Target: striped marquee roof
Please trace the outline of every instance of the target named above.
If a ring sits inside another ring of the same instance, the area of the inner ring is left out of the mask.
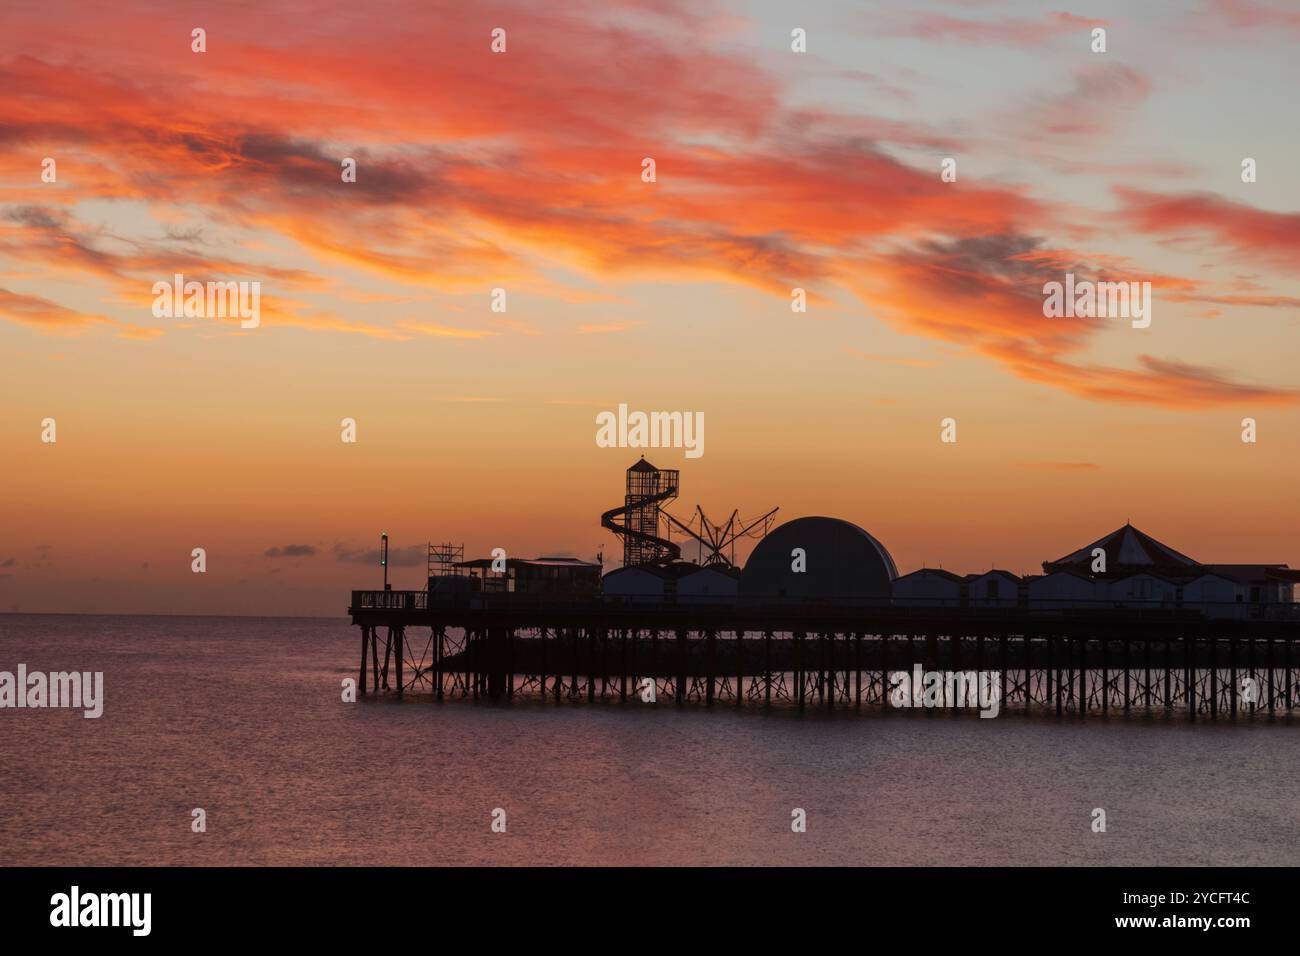
[[[1199,562],[1173,549],[1129,524],[1076,551],[1054,561],[1045,562],[1043,566],[1045,572],[1080,567],[1090,569],[1093,559],[1093,550],[1100,548],[1105,551],[1107,572],[1112,573],[1120,568],[1183,569],[1192,569],[1198,567]]]

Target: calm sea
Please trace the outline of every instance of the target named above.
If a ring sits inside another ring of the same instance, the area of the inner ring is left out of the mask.
[[[354,675],[359,635],[343,620],[0,615],[0,669],[104,671],[106,712],[96,721],[71,711],[0,710],[0,861],[6,864],[1175,864],[1300,864],[1300,820],[1294,795],[1300,760],[1295,726],[1259,719],[1231,724],[1159,719],[1064,721],[1052,717],[823,713],[776,710],[601,704],[340,701],[341,679]],[[791,809],[807,811],[807,833],[791,833]],[[191,832],[192,809],[206,810],[207,833]],[[506,810],[506,834],[490,832],[493,809]],[[1107,813],[1107,833],[1091,832],[1092,810]]]

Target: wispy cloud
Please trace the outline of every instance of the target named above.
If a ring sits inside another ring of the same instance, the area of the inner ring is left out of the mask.
[[[1038,461],[1036,462],[1023,462],[1015,463],[1014,467],[1022,469],[1039,470],[1064,471],[1068,472],[1075,471],[1093,471],[1100,470],[1101,466],[1095,463],[1083,462],[1049,461]]]
[[[90,327],[105,326],[114,329],[120,337],[147,340],[155,338],[161,334],[161,330],[134,325],[109,318],[101,314],[88,314],[64,307],[42,297],[23,294],[0,288],[0,319],[31,326],[48,333],[74,335]]]
[[[293,557],[309,557],[317,554],[317,548],[309,544],[291,544],[283,546],[274,546],[264,551],[264,556],[270,558]]]
[[[1038,48],[1050,41],[1066,35],[1087,35],[1090,28],[1107,25],[1107,20],[1089,18],[1065,12],[1053,12],[1038,18],[1016,17],[977,18],[925,12],[898,15],[893,13],[876,25],[877,32],[891,36],[958,42],[966,44],[986,44]]]
[[[1262,259],[1291,275],[1300,274],[1300,213],[1283,213],[1267,211],[1211,194],[1199,193],[1167,195],[1120,187],[1115,190],[1122,203],[1121,214],[1133,227],[1148,233],[1184,236],[1189,231],[1197,233],[1218,247],[1255,260]]]
[[[645,324],[643,321],[618,321],[602,323],[585,323],[578,326],[576,331],[582,334],[600,334],[624,332]]]
[[[434,323],[418,321],[404,321],[399,323],[399,328],[410,332],[428,336],[470,340],[488,338],[498,335],[495,331],[480,329],[468,329],[441,325]]]
[[[381,552],[378,547],[365,548],[336,542],[333,548],[335,560],[342,563],[353,563],[380,566]],[[428,544],[400,547],[390,547],[388,555],[388,566],[393,567],[404,567],[423,566],[427,564],[428,554]]]

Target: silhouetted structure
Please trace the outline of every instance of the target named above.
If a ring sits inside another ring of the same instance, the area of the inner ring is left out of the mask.
[[[891,584],[898,575],[894,562],[887,549],[875,538],[857,525],[839,519],[824,517],[804,517],[780,525],[758,544],[746,563],[740,581],[739,595],[742,601],[767,604],[795,601],[844,604],[866,602],[887,604],[891,596]]]
[[[731,567],[734,563],[734,544],[741,538],[761,538],[766,532],[769,521],[778,509],[773,509],[755,520],[741,520],[738,510],[732,512],[727,521],[717,524],[709,520],[699,505],[689,522],[683,522],[664,510],[664,505],[677,497],[679,489],[679,471],[657,469],[642,457],[627,470],[624,506],[606,511],[601,518],[601,526],[622,537],[624,547],[623,568],[675,565],[681,557],[681,546],[673,542],[670,537],[672,526],[699,545],[699,565],[707,567]],[[688,572],[682,568],[664,578],[671,581]]]
[[[600,590],[601,566],[597,563],[584,561],[571,557],[541,557],[533,559],[509,558],[485,558],[459,562],[453,568],[472,581],[470,593],[494,594],[547,595],[594,599]]]
[[[601,526],[621,536],[624,546],[624,567],[668,563],[680,558],[680,547],[667,538],[659,536],[662,505],[678,496],[679,471],[657,469],[643,458],[627,469],[625,498],[623,506],[606,511],[601,517]]]
[[[1300,609],[1294,601],[1294,585],[1300,581],[1300,572],[1282,564],[1208,564],[1199,562],[1128,524],[1057,560],[1043,562],[1043,574],[1020,576],[998,569],[962,577],[943,570],[923,569],[897,578],[892,587],[894,605],[941,608],[1018,607],[1036,614],[1060,614],[1078,611],[1168,610],[1188,611],[1212,618],[1300,620]]]
[[[1213,620],[1192,612],[1140,611],[1079,613],[1052,618],[1004,608],[946,610],[888,607],[697,605],[620,606],[594,601],[562,603],[519,594],[486,595],[475,605],[434,602],[427,592],[353,591],[350,614],[361,630],[360,691],[430,692],[438,700],[448,696],[506,698],[526,692],[557,700],[644,699],[651,687],[656,700],[686,701],[869,707],[883,708],[890,695],[890,673],[921,663],[928,670],[995,672],[1002,712],[1054,711],[1056,715],[1185,713],[1189,718],[1290,715],[1300,695],[1294,653],[1300,627],[1295,621]],[[379,631],[386,631],[384,665],[379,667]],[[427,626],[428,640],[415,636]]]
[[[964,576],[929,568],[900,577],[885,545],[855,524],[828,517],[796,518],[763,537],[739,575],[724,558],[702,566],[679,561],[680,548],[661,533],[662,505],[678,495],[678,471],[657,469],[643,459],[628,469],[625,504],[602,514],[602,525],[623,537],[625,566],[606,575],[598,594],[600,565],[569,558],[452,561],[453,547],[432,548],[428,591],[353,591],[350,614],[361,630],[361,691],[387,689],[392,661],[396,691],[497,698],[528,692],[569,700],[665,698],[676,701],[884,706],[889,697],[891,672],[921,664],[928,670],[995,670],[1003,709],[1078,714],[1185,712],[1189,718],[1290,713],[1300,696],[1293,656],[1300,625],[1292,590],[1300,574],[1281,564],[1203,565],[1128,525],[1024,578],[999,568]],[[735,524],[703,537],[671,518],[719,556]],[[378,636],[386,630],[384,665],[379,665]],[[407,638],[427,626],[428,642]]]
[[[1179,552],[1129,524],[1060,559],[1043,563],[1044,577],[1055,577],[1058,582],[1067,580],[1062,575],[1072,576],[1075,582],[1049,589],[1028,578],[1028,605],[1035,608],[1037,597],[1060,600],[1059,594],[1045,592],[1066,590],[1097,605],[1115,607],[1158,607],[1196,610],[1208,616],[1242,618],[1285,616],[1294,609],[1294,584],[1300,581],[1300,572],[1282,563],[1240,564],[1205,564]]]

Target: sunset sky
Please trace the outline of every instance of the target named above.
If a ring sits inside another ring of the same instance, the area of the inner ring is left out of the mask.
[[[1300,563],[1300,125],[1296,119],[1300,12],[1284,0],[1189,3],[716,3],[703,0],[520,2],[76,3],[6,0],[0,10],[0,449],[0,610],[342,615],[351,588],[379,586],[373,551],[383,530],[393,538],[395,587],[422,587],[426,541],[464,541],[467,553],[621,555],[598,515],[621,501],[623,472],[639,452],[596,447],[596,413],[618,407],[704,412],[706,454],[648,450],[652,463],[683,469],[677,512],[827,514],[857,522],[888,546],[900,568],[1031,571],[1128,521],[1199,561]],[[1043,318],[1043,284],[1066,274],[1153,284],[1151,328],[1116,319]],[[220,319],[154,318],[151,287],[176,275],[261,283],[261,327]],[[207,549],[207,574],[190,572],[192,548]],[[793,287],[808,290],[808,313],[791,312]],[[940,443],[943,418],[957,419],[958,442]],[[1245,416],[1258,420],[1258,443],[1240,441]],[[340,441],[342,418],[357,420],[358,442]],[[791,29],[806,29],[808,52],[791,52]],[[940,181],[943,158],[957,159],[957,183]],[[341,182],[342,158],[357,159],[357,182]],[[507,290],[508,312],[490,310],[492,288]],[[44,418],[57,420],[57,443],[40,441]],[[1091,52],[1093,28],[1106,29],[1107,53]],[[206,30],[207,53],[191,52],[193,28]],[[489,49],[495,27],[507,30],[505,54]],[[642,158],[655,158],[657,182],[642,182]],[[1241,181],[1245,157],[1257,161],[1258,182]],[[42,182],[44,158],[56,160],[57,182]]]

